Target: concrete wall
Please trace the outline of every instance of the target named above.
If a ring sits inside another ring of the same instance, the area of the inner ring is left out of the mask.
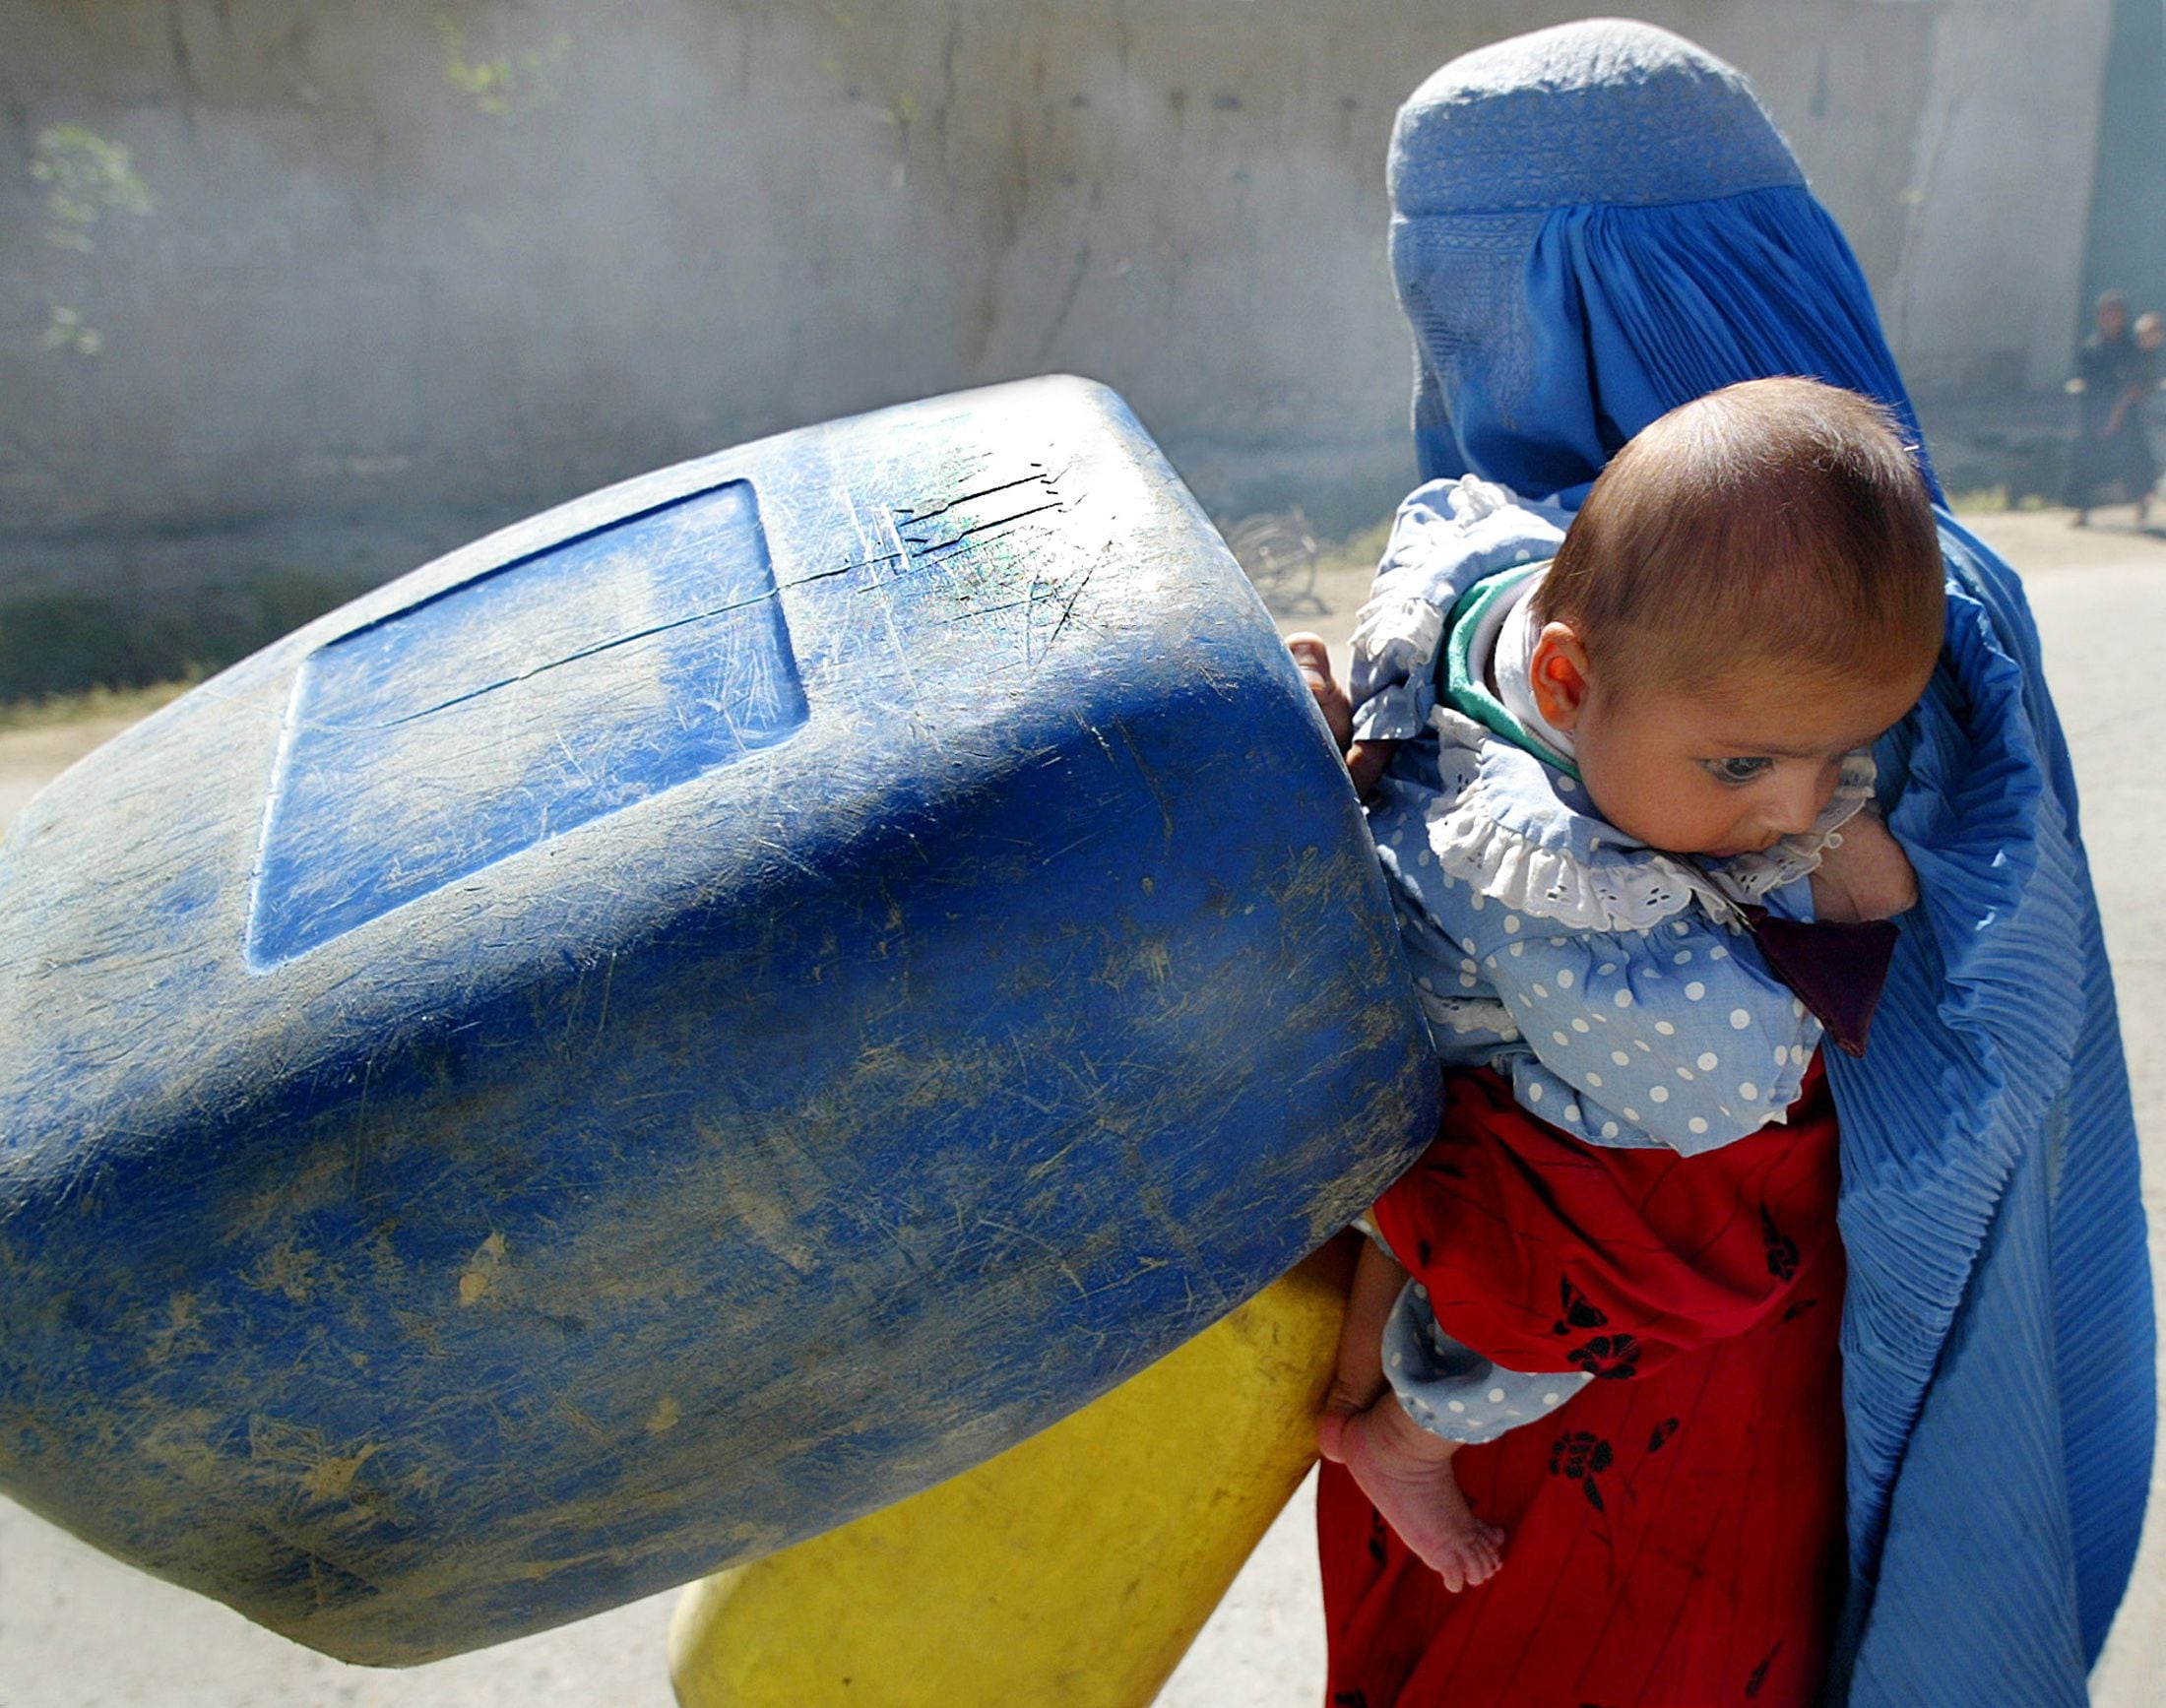
[[[2103,86],[2099,156],[2090,208],[2085,297],[2111,287],[2122,290],[2135,311],[2166,305],[2166,220],[2160,217],[2160,162],[2166,159],[2166,7],[2158,0],[2113,0],[2113,26]]]
[[[2086,229],[2098,145],[2104,62],[2112,22],[2112,1],[1949,0],[1935,10],[1928,73],[1918,88],[1918,122],[1911,141],[1901,248],[1881,295],[1883,318],[1911,384],[1928,397],[2050,390],[2068,376],[2080,310]]]
[[[1302,502],[1330,522],[1378,515],[1406,483],[1407,350],[1383,260],[1382,154],[1396,102],[1445,56],[1577,7],[1423,0],[0,0],[0,584],[150,587],[260,563],[382,576],[479,528],[642,469],[803,421],[1035,370],[1078,369],[1122,389],[1217,513]],[[2110,0],[2028,7],[2009,0],[1669,0],[1646,10],[1748,69],[1857,245],[1914,377],[1928,389],[2057,382],[2072,323]]]

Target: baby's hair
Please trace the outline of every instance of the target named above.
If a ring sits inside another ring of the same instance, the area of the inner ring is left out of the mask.
[[[1708,690],[1739,666],[1767,664],[1854,680],[1930,667],[1943,624],[1943,571],[1930,496],[1918,464],[1886,410],[1859,394],[1805,378],[1773,378],[1730,385],[1668,412],[1630,439],[1596,479],[1535,598],[1535,617],[1571,625],[1596,671],[1625,684]]]

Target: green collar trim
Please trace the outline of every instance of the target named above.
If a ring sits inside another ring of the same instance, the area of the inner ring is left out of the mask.
[[[1548,567],[1547,560],[1506,570],[1475,583],[1453,605],[1447,621],[1445,695],[1454,708],[1549,765],[1580,782],[1580,775],[1575,763],[1544,742],[1525,727],[1488,686],[1486,671],[1476,667],[1472,656],[1473,641],[1485,615],[1530,578]]]

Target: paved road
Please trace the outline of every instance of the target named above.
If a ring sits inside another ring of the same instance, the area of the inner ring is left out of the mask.
[[[5,1501],[0,1501],[0,1708],[266,1708],[328,1703],[362,1708],[667,1708],[662,1642],[673,1597],[660,1597],[561,1631],[406,1674],[347,1669],[251,1626],[223,1609],[116,1565]],[[2166,748],[2166,683],[2156,664],[2157,636],[2166,635],[2166,542],[2131,533],[2070,531],[2061,512],[1978,517],[1978,531],[2025,571],[2083,792],[2086,824],[2122,997],[2146,1156],[2155,1271],[2166,1276],[2166,1050],[2155,1043],[2166,1031],[2166,899],[2151,874],[2155,838],[2166,833],[2166,796],[2156,772]],[[1267,1539],[1159,1701],[1164,1708],[1315,1708],[1322,1674],[1322,1639],[1306,1488]],[[2093,1687],[2103,1708],[2155,1708],[2166,1692],[2166,1475],[2158,1479],[2136,1582]],[[0,733],[0,823],[5,823],[36,785],[112,730],[78,727]],[[1341,656],[1366,577],[1333,577],[1319,587],[1324,609],[1290,614],[1282,626],[1319,629]]]

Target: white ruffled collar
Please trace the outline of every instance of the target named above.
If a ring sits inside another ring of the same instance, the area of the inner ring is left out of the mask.
[[[1447,706],[1438,705],[1429,718],[1439,738],[1440,792],[1426,810],[1427,841],[1444,873],[1512,911],[1580,930],[1644,930],[1699,903],[1712,917],[1737,929],[1744,925],[1743,910],[1817,868],[1822,854],[1871,797],[1877,769],[1865,750],[1846,756],[1835,791],[1810,831],[1784,838],[1767,850],[1719,860],[1700,860],[1655,851],[1571,800],[1587,800],[1578,783]]]

